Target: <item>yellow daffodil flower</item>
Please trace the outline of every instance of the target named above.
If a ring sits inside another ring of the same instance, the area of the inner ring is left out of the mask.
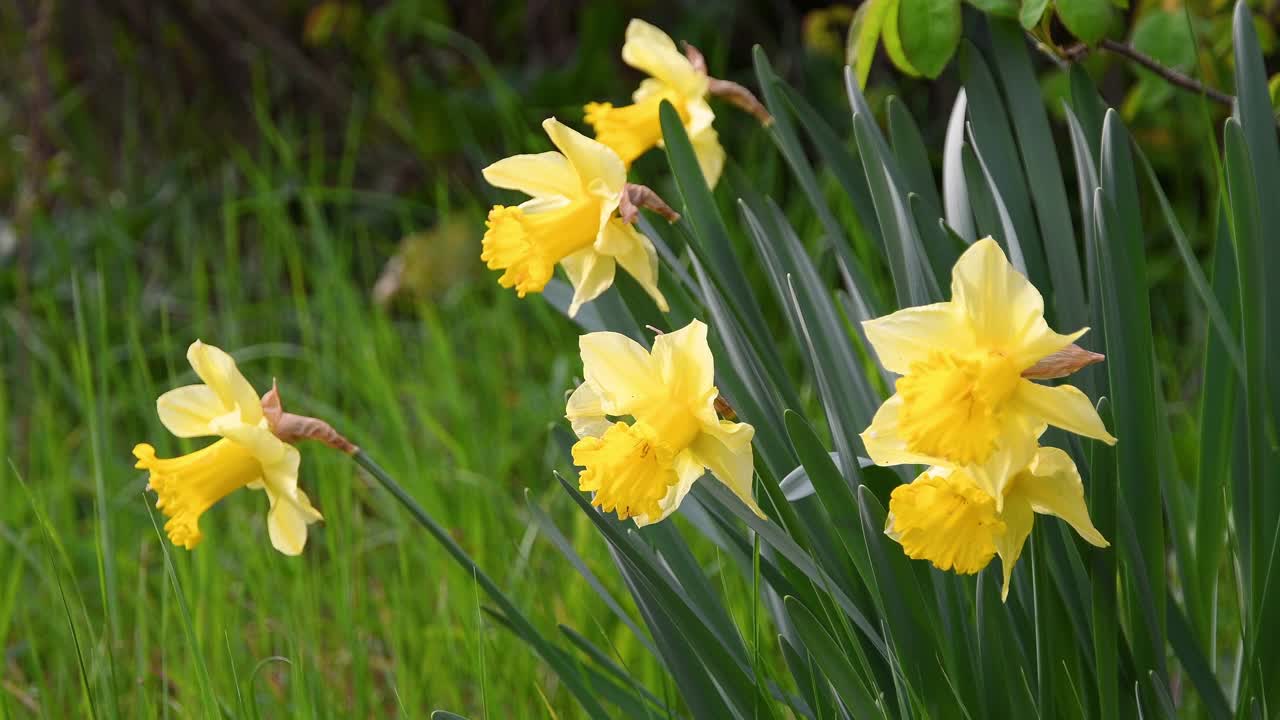
[[[865,333],[885,368],[902,376],[896,382],[896,393],[881,406],[862,438],[871,460],[881,465],[911,464],[952,466],[964,470],[1001,510],[1005,482],[1030,463],[1046,424],[1114,444],[1090,400],[1074,386],[1043,386],[1021,375],[1042,359],[1068,347],[1088,329],[1064,336],[1050,330],[1043,317],[1043,301],[1039,292],[1011,266],[998,244],[988,237],[970,246],[953,267],[951,301],[906,309],[864,323]]]
[[[505,270],[499,281],[503,287],[514,287],[521,298],[530,292],[541,292],[552,277],[556,263],[562,265],[575,289],[569,314],[574,315],[583,304],[599,296],[612,285],[616,265],[621,265],[653,298],[663,312],[668,306],[657,285],[658,261],[652,242],[617,215],[626,182],[625,166],[614,151],[551,118],[544,121],[542,126],[560,152],[520,155],[501,160],[482,170],[486,181],[497,187],[520,191],[533,198],[517,206],[495,206],[489,213],[481,258],[493,270]]]
[[[173,543],[191,550],[204,538],[198,524],[202,514],[220,500],[241,487],[265,490],[269,499],[268,528],[272,545],[283,554],[296,555],[302,551],[307,539],[307,525],[323,518],[296,483],[300,458],[297,449],[276,437],[269,428],[258,394],[238,370],[232,357],[219,348],[196,341],[188,348],[187,359],[204,384],[181,387],[159,396],[156,407],[161,421],[170,432],[182,438],[220,436],[220,441],[182,457],[161,459],[150,444],[140,443],[132,450],[138,461],[135,467],[150,471],[149,488],[158,494],[157,506],[166,516],[165,531]]]
[[[1002,599],[1007,599],[1012,571],[1031,531],[1035,513],[1054,515],[1068,522],[1084,540],[1100,548],[1110,545],[1092,524],[1084,499],[1083,485],[1077,468],[1066,453],[1056,448],[1042,447],[1035,452],[1030,464],[1003,484],[1003,503],[999,503],[964,471],[934,466],[912,482],[893,489],[885,533],[901,544],[908,557],[928,560],[939,569],[964,574],[975,574],[986,566],[997,553],[1001,558],[1003,577]]]
[[[585,121],[593,127],[597,139],[614,149],[628,167],[635,159],[663,141],[658,111],[663,100],[669,101],[679,114],[708,184],[715,185],[723,169],[725,154],[712,125],[714,113],[706,100],[709,84],[708,76],[679,51],[671,38],[661,30],[639,19],[632,19],[627,27],[622,54],[625,63],[649,75],[633,94],[631,106],[615,107],[609,103],[590,103],[585,106]]]
[[[696,319],[680,330],[657,336],[651,353],[632,339],[613,332],[594,332],[579,338],[585,381],[570,395],[565,413],[579,439],[572,449],[573,463],[584,468],[579,477],[579,488],[594,493],[593,505],[624,519],[633,518],[639,527],[658,522],[675,511],[691,488],[707,469],[763,518],[752,494],[754,428],[748,424],[721,420],[713,407],[719,394],[713,384],[714,362],[707,340],[707,327]]]

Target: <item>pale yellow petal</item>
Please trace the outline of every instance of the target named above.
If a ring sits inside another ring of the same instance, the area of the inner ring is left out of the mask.
[[[1024,370],[1042,359],[1067,347],[1089,331],[1087,327],[1069,334],[1060,334],[1050,329],[1042,318],[1037,322],[1033,322],[1031,326],[1023,335],[1016,350],[1011,353],[1011,359],[1020,370]]]
[[[1015,270],[996,241],[989,237],[978,241],[963,253],[954,266],[952,278],[952,300],[969,320],[977,343],[984,348],[1001,352],[1015,359],[1025,368],[1040,358],[1027,358],[1024,346],[1049,331],[1043,320],[1043,297],[1024,275]]]
[[[256,424],[262,417],[261,403],[258,395],[250,384],[239,371],[233,358],[221,349],[197,340],[188,348],[187,359],[201,380],[213,390],[227,410],[238,406],[241,420],[248,424]]]
[[[725,162],[726,154],[718,139],[718,135],[712,127],[708,126],[690,138],[694,153],[708,186],[715,188],[722,173]]]
[[[903,375],[908,372],[912,364],[927,359],[931,353],[957,350],[973,346],[973,337],[963,315],[954,303],[945,302],[908,308],[861,323],[881,365],[891,372]]]
[[[601,399],[591,383],[585,382],[578,386],[567,400],[566,416],[578,438],[602,436],[612,424],[608,419]]]
[[[1098,547],[1108,547],[1109,543],[1094,526],[1090,518],[1085,500],[1083,484],[1078,469],[1068,455],[1058,448],[1044,447],[1039,450],[1027,471],[1019,475],[1009,491],[1010,498],[1016,495],[1024,499],[1035,512],[1057,516],[1070,524],[1084,540]]]
[[[639,19],[633,19],[628,25],[621,57],[625,63],[646,73],[669,86],[684,97],[702,97],[706,91],[707,81],[706,76],[698,72],[666,33],[652,25]]]
[[[264,425],[249,425],[238,421],[233,413],[216,419],[209,424],[214,433],[237,443],[253,454],[266,469],[283,461],[291,452],[296,455],[297,450],[277,437]],[[269,485],[271,478],[267,478]]]
[[[870,459],[877,465],[886,466],[905,464],[932,465],[942,465],[946,464],[943,460],[911,451],[907,447],[906,440],[899,434],[899,420],[903,402],[900,394],[894,394],[879,407],[871,424],[860,436]]]
[[[668,88],[667,84],[656,78],[650,77],[642,80],[640,84],[633,93],[632,98],[633,103],[638,104],[655,96],[662,95],[668,92]]]
[[[1010,585],[1011,575],[1033,526],[1034,514],[1030,505],[1020,498],[1010,497],[1006,501],[999,517],[1005,523],[1005,532],[994,537],[997,552],[1001,559],[1003,575],[1002,601],[1007,601]]]
[[[592,385],[599,396],[601,408],[609,415],[616,417],[630,415],[635,408],[662,393],[661,377],[647,350],[634,340],[615,332],[594,332],[579,337],[579,345],[585,380]]]
[[[679,481],[670,487],[665,497],[659,500],[660,513],[656,515],[638,515],[633,519],[639,528],[659,522],[665,519],[675,512],[694,485],[706,472],[705,468],[694,456],[692,452],[686,450],[675,457],[675,471]]]
[[[1111,444],[1115,443],[1117,439],[1108,433],[1093,404],[1085,394],[1072,385],[1046,386],[1023,379],[1019,385],[1012,399],[1020,411],[1056,427]]]
[[[538,154],[522,154],[500,160],[483,169],[482,173],[486,181],[496,187],[518,191],[535,198],[557,197],[576,198],[584,191],[576,172],[565,156],[558,152],[546,152]]]
[[[283,554],[291,556],[299,555],[305,547],[308,535],[307,526],[322,519],[321,515],[312,505],[307,495],[302,490],[295,490],[291,497],[272,494],[268,489],[271,505],[268,515],[268,526],[269,536],[274,548]]]
[[[566,157],[576,172],[581,188],[589,188],[594,180],[600,180],[612,195],[620,195],[626,182],[626,169],[620,157],[610,148],[561,123],[554,118],[549,118],[543,122],[543,128],[556,146]]]
[[[657,336],[654,341],[652,357],[664,384],[673,398],[688,403],[692,406],[707,404],[714,399],[710,394],[714,388],[714,360],[707,339],[708,326],[696,319],[691,321],[683,328]]]
[[[631,225],[625,223],[619,218],[614,218],[605,225],[595,246],[596,250],[614,257],[618,265],[622,266],[653,299],[660,311],[667,312],[669,307],[665,298],[658,287],[658,257],[652,241]]]
[[[764,514],[754,499],[754,464],[751,442],[754,436],[754,429],[750,424],[721,421],[712,428],[705,427],[690,447],[699,462],[707,467],[715,477],[732,490],[754,513],[763,518]]]
[[[564,258],[561,263],[575,291],[568,311],[569,317],[574,317],[582,305],[595,299],[611,287],[616,269],[615,259],[599,253],[589,246]]]
[[[157,411],[162,424],[173,434],[178,437],[201,437],[217,434],[210,429],[210,424],[217,418],[234,409],[225,407],[216,393],[208,385],[191,385],[174,389],[163,394],[157,399]]]
[[[996,500],[997,509],[1002,509],[1005,496],[1005,488],[1018,472],[1027,467],[1035,455],[1039,438],[1047,427],[1042,423],[1034,423],[1015,415],[1005,416],[997,447],[984,462],[966,469],[979,486]]]

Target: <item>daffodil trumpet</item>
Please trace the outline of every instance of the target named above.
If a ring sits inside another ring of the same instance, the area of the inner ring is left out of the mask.
[[[627,167],[649,150],[663,144],[659,110],[664,101],[671,103],[681,120],[707,183],[714,187],[723,170],[726,155],[713,126],[715,115],[707,101],[707,96],[716,95],[751,113],[767,126],[773,119],[751,92],[739,84],[710,77],[701,53],[687,43],[683,54],[668,35],[654,26],[635,18],[628,25],[622,52],[623,62],[648,74],[632,95],[632,105],[618,106],[605,102],[592,102],[584,106],[585,122],[591,125],[598,140],[616,151]]]
[[[532,199],[515,206],[494,206],[489,213],[480,257],[490,269],[504,271],[498,281],[503,287],[514,288],[519,296],[542,291],[553,276],[556,265],[562,266],[575,290],[568,313],[574,317],[582,305],[598,297],[612,285],[617,266],[623,267],[651,297],[662,312],[668,311],[667,302],[658,287],[658,259],[653,243],[633,226],[639,207],[654,209],[670,218],[679,218],[651,189],[627,184],[625,164],[613,150],[550,118],[542,126],[558,151],[512,156],[484,168],[483,177],[495,187],[520,191]]]
[[[987,493],[966,471],[943,467],[932,467],[910,483],[895,488],[891,495],[885,533],[901,544],[908,557],[927,560],[938,569],[967,575],[979,572],[998,554],[1001,559],[1003,574],[1002,599],[1007,600],[1012,573],[1038,513],[1052,515],[1067,521],[1086,542],[1103,549],[1110,545],[1092,524],[1084,498],[1083,485],[1077,468],[1066,453],[1056,448],[1038,447],[1029,465],[1011,476],[1003,485],[1001,502]]]
[[[583,468],[579,476],[579,489],[593,494],[592,504],[623,519],[633,519],[639,527],[661,521],[677,509],[692,487],[708,470],[756,513],[764,517],[753,496],[754,465],[751,443],[755,429],[749,424],[721,419],[715,410],[719,394],[714,384],[714,362],[707,340],[707,327],[695,319],[682,329],[655,337],[652,352],[628,337],[612,332],[593,332],[579,338],[585,381],[569,396],[565,413],[579,439],[572,449],[573,463]]]
[[[952,467],[965,472],[1002,509],[1005,483],[1033,460],[1040,436],[1049,425],[1108,443],[1115,443],[1088,397],[1071,385],[1047,386],[1030,378],[1059,377],[1102,358],[1072,345],[1087,329],[1064,335],[1051,331],[1043,316],[1043,298],[1030,282],[1011,266],[997,242],[986,237],[967,249],[954,265],[950,301],[906,309],[863,323],[867,338],[886,369],[901,376],[895,382],[896,393],[882,405],[862,436],[869,457],[879,465],[911,464]]]
[[[181,387],[162,394],[157,401],[157,411],[162,424],[178,438],[220,437],[215,443],[177,458],[158,458],[152,445],[143,442],[133,448],[137,468],[149,471],[148,489],[157,494],[156,507],[166,515],[165,531],[170,541],[191,551],[204,539],[199,522],[203,514],[223,498],[242,488],[265,490],[269,503],[267,526],[271,544],[284,555],[300,555],[307,541],[307,526],[323,519],[298,485],[299,453],[286,439],[318,438],[336,446],[353,446],[320,420],[284,413],[275,388],[261,399],[239,371],[233,358],[222,350],[197,340],[189,348],[186,357],[203,384]]]

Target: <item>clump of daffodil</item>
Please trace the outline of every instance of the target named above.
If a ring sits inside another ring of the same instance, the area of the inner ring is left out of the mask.
[[[1056,448],[1042,447],[1036,450],[1029,465],[1004,482],[1000,500],[990,495],[966,471],[942,467],[929,468],[912,482],[893,489],[885,533],[901,544],[908,557],[929,560],[937,569],[971,575],[983,569],[997,553],[1001,558],[1003,577],[1002,599],[1007,599],[1012,571],[1031,531],[1035,513],[1055,515],[1069,523],[1084,540],[1100,548],[1110,545],[1089,520],[1080,474],[1068,454]]]
[[[996,241],[986,237],[967,249],[953,268],[951,301],[906,309],[864,323],[865,333],[885,368],[899,375],[895,394],[881,406],[862,438],[871,460],[881,465],[912,464],[947,466],[963,470],[1001,510],[1006,482],[1031,463],[1046,424],[1114,444],[1088,397],[1069,385],[1049,386],[1033,382],[1029,377],[1057,377],[1071,370],[1047,374],[1039,371],[1075,350],[1086,364],[1102,358],[1072,345],[1087,329],[1063,336],[1051,330],[1043,318],[1043,298],[1027,279],[1012,267]]]
[[[570,395],[565,412],[580,440],[572,448],[573,463],[584,468],[579,477],[579,489],[595,493],[592,504],[623,519],[633,518],[639,527],[657,522],[674,512],[694,484],[708,469],[760,516],[764,517],[752,495],[754,428],[748,424],[719,419],[715,408],[718,392],[714,385],[714,361],[707,342],[707,327],[696,319],[680,330],[657,336],[651,353],[632,339],[613,332],[594,332],[579,338],[585,381]]]
[[[671,38],[655,26],[638,19],[632,19],[627,28],[621,57],[625,63],[649,75],[632,95],[633,104],[620,107],[607,103],[590,103],[585,106],[585,121],[593,127],[597,139],[615,150],[627,165],[663,141],[658,109],[664,100],[670,102],[680,116],[708,184],[715,186],[723,168],[725,153],[712,126],[714,113],[706,100],[710,82],[705,69],[680,52]]]
[[[243,487],[265,490],[269,500],[268,527],[271,544],[283,554],[298,555],[307,541],[307,526],[323,518],[297,484],[300,457],[297,449],[273,433],[262,401],[226,352],[197,340],[188,348],[187,359],[204,384],[181,387],[165,393],[156,400],[159,419],[171,433],[182,438],[216,436],[221,438],[209,446],[180,457],[160,459],[151,444],[140,443],[132,450],[137,459],[136,467],[150,472],[148,488],[158,494],[157,506],[168,519],[164,527],[172,543],[191,550],[204,538],[199,526],[201,515],[221,499]]]
[[[558,263],[564,268],[575,290],[569,314],[574,315],[583,304],[599,296],[612,285],[617,264],[622,266],[653,298],[662,311],[668,310],[666,302],[657,285],[658,264],[654,244],[618,214],[629,197],[624,164],[614,151],[551,118],[544,121],[542,126],[559,151],[512,156],[484,168],[483,177],[493,186],[520,191],[533,198],[517,206],[495,206],[489,213],[481,258],[492,269],[505,271],[498,281],[503,287],[514,288],[522,298],[529,292],[541,292],[551,278]]]

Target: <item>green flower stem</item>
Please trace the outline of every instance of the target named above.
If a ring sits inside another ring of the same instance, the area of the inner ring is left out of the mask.
[[[358,450],[349,456],[395,497],[422,527],[426,529],[473,578],[499,607],[512,628],[549,663],[582,704],[590,717],[605,717],[604,711],[592,698],[593,694],[573,665],[568,663],[562,653],[547,641],[482,569],[471,558],[443,527],[435,521],[415,499],[363,450]]]

